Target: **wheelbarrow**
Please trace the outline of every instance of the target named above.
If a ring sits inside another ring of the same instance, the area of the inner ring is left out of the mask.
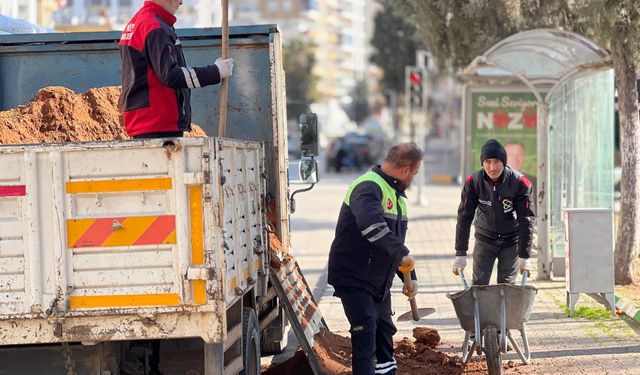
[[[462,357],[465,364],[469,362],[475,350],[479,356],[485,352],[489,375],[495,375],[502,374],[502,353],[507,353],[507,338],[524,364],[529,364],[531,356],[525,326],[529,318],[537,291],[535,287],[526,284],[528,274],[524,273],[520,285],[506,284],[479,286],[468,286],[463,273],[460,272],[461,281],[465,289],[461,291],[447,294],[454,306],[459,323],[465,332],[465,336],[462,348]],[[520,332],[523,348],[520,347],[511,334],[512,329]]]

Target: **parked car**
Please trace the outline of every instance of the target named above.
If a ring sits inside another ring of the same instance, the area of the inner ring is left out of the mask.
[[[364,167],[368,167],[373,161],[371,153],[371,138],[367,136],[356,133],[347,133],[345,136],[337,138],[333,141],[327,149],[327,172],[333,168],[336,172],[340,172],[344,167],[351,168],[360,169]]]

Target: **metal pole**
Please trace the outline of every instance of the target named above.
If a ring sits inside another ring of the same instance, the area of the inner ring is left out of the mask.
[[[426,152],[426,132],[428,125],[428,121],[430,121],[428,100],[429,96],[427,91],[429,87],[426,83],[428,79],[427,71],[423,59],[420,67],[422,79],[420,83],[422,86],[422,104],[420,110],[419,118],[420,120],[417,125],[417,138],[416,143],[425,154]],[[422,164],[417,176],[418,180],[417,193],[417,203],[422,206],[426,205],[427,201],[424,195],[426,188],[426,170],[427,166],[423,158]]]
[[[393,137],[392,144],[394,145],[398,143],[399,136],[398,131],[399,133],[398,112],[398,105],[397,94],[396,90],[389,90],[389,104],[391,108],[391,114],[393,130]]]
[[[228,90],[228,78],[224,78],[221,83],[219,115],[219,128],[218,137],[225,137],[227,114]],[[229,33],[228,26],[228,0],[222,0],[222,58],[228,58]]]
[[[462,183],[467,175],[468,163],[468,155],[471,143],[467,139],[470,132],[469,126],[471,124],[469,112],[470,108],[470,99],[471,97],[469,93],[470,88],[470,84],[464,84],[462,92],[462,112],[460,120],[460,143],[461,147],[460,162],[459,182]]]
[[[410,133],[411,137],[411,130],[413,125],[412,122],[412,115],[410,99],[410,80],[411,66],[405,66],[405,96],[404,94],[405,108],[404,115],[405,121],[405,125],[409,127]],[[399,139],[399,141],[403,141],[403,139]],[[401,133],[400,131],[400,135],[402,135]]]
[[[417,66],[421,73],[422,78],[420,82],[422,96],[419,116],[419,120],[416,133],[417,137],[415,141],[417,145],[421,148],[423,152],[426,152],[426,131],[428,124],[427,122],[431,120],[429,115],[428,90],[430,87],[426,84],[429,78],[427,68],[426,70],[427,56],[427,52],[419,49],[416,53],[416,58]],[[417,176],[418,180],[417,187],[417,203],[420,205],[426,205],[426,200],[424,197],[424,192],[426,189],[426,175],[425,170],[427,166],[423,159],[422,165]]]
[[[551,276],[551,269],[552,257],[549,240],[550,228],[549,222],[550,220],[549,180],[550,182],[549,159],[549,138],[548,123],[549,105],[547,102],[539,100],[537,104],[537,118],[538,122],[537,133],[537,207],[536,217],[539,248],[537,278],[540,280],[550,280]]]

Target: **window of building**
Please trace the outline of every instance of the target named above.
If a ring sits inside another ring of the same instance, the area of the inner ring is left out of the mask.
[[[318,4],[317,0],[302,0],[302,5],[304,10],[318,9]]]
[[[258,11],[258,4],[251,1],[244,1],[246,2],[241,2],[238,6],[238,8],[239,12],[244,13],[253,13]]]
[[[282,7],[283,12],[287,12],[288,13],[292,11],[292,1],[290,0],[283,0]]]
[[[351,33],[351,32],[346,31],[342,31],[338,36],[339,40],[339,44],[344,45],[352,45],[353,43],[353,37]]]
[[[279,0],[270,0],[268,4],[268,12],[271,13],[275,13],[279,12]]]

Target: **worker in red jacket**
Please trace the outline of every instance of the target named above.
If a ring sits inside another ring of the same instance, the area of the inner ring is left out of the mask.
[[[181,44],[173,27],[176,20],[175,13],[183,0],[148,0],[125,27],[119,45],[122,64],[122,89],[120,104],[123,115],[125,128],[128,135],[135,138],[179,137],[191,129],[190,89],[202,87],[219,83],[221,79],[231,76],[233,69],[233,59],[217,59],[214,64],[203,67],[187,67]]]

